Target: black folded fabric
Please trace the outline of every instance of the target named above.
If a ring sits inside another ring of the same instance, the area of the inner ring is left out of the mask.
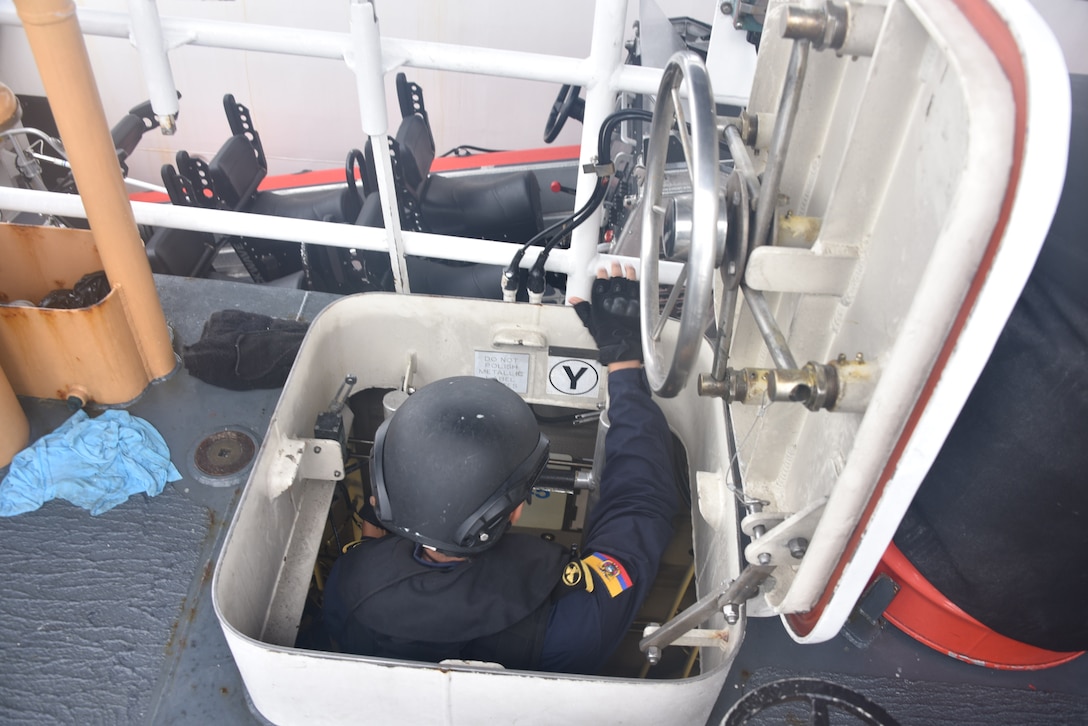
[[[213,385],[233,390],[244,390],[277,388],[283,385],[291,368],[309,324],[304,321],[286,320],[238,310],[226,310],[213,313],[205,325],[200,338],[194,345],[182,347],[183,363],[191,375]]]
[[[39,307],[57,309],[78,309],[92,306],[104,299],[110,292],[110,284],[104,271],[97,271],[85,275],[70,289],[65,288],[52,290],[39,302]]]

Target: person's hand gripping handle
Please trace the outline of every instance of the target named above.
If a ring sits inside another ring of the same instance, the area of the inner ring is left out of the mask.
[[[635,278],[635,269],[628,265],[622,272],[619,262],[612,262],[609,275],[603,268],[599,270],[591,289],[591,302],[575,298],[571,299],[574,309],[597,343],[600,362],[612,370],[640,366],[643,359],[640,328],[639,284]]]

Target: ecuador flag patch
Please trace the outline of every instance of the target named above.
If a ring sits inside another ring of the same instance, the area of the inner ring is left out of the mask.
[[[631,587],[632,582],[622,564],[610,556],[602,553],[596,553],[583,559],[583,563],[598,576],[608,591],[611,597],[615,597],[625,590]]]

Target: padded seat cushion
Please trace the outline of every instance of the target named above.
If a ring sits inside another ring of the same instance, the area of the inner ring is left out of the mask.
[[[478,177],[464,176],[454,177],[432,176],[424,189],[421,214],[425,231],[473,238],[524,243],[544,228],[538,179],[533,172],[527,170]]]

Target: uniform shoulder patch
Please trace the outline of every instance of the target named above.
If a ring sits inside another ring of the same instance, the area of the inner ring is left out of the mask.
[[[609,555],[597,552],[583,559],[582,563],[590,570],[596,573],[608,591],[611,597],[615,597],[630,587],[633,583],[623,565],[617,560]]]

